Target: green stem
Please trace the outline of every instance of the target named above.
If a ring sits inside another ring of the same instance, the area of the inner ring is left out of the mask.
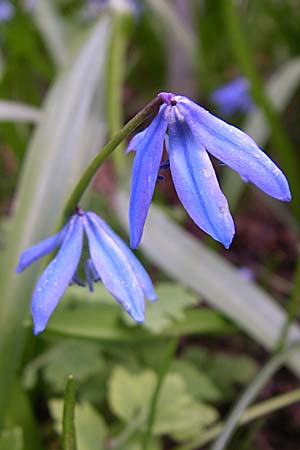
[[[62,446],[63,450],[76,450],[77,446],[76,445],[75,420],[75,384],[73,376],[69,376],[67,383],[65,395],[63,415],[63,423],[62,442]]]
[[[106,77],[107,95],[106,106],[109,135],[110,139],[122,127],[123,121],[123,102],[122,98],[126,63],[126,53],[129,35],[131,28],[132,15],[128,13],[118,10],[114,12],[113,25],[113,30],[111,34],[111,39],[109,51],[109,56],[107,64],[107,73]],[[114,153],[113,158],[114,165],[117,175],[122,176],[125,165],[125,160],[124,145],[122,145],[118,152]]]
[[[238,423],[239,426],[244,425],[256,419],[258,419],[278,410],[297,402],[300,402],[300,391],[298,388],[287,393],[279,395],[270,399],[260,402],[253,406],[248,408],[241,416]],[[221,422],[216,425],[210,429],[206,431],[200,433],[198,438],[193,439],[193,441],[187,444],[177,447],[176,446],[176,450],[192,450],[201,446],[201,447],[205,445],[213,439],[217,437],[222,431],[224,427],[224,423]]]
[[[143,441],[142,446],[142,450],[147,450],[149,446],[150,440],[152,433],[157,405],[163,382],[168,371],[169,367],[174,355],[177,348],[178,342],[178,338],[173,338],[169,343],[165,358],[161,367],[159,373],[157,384],[151,400],[149,413],[147,423],[146,430]]]
[[[100,151],[91,162],[84,172],[80,179],[73,190],[65,206],[62,217],[63,224],[69,216],[74,213],[82,195],[93,177],[101,165],[127,136],[131,134],[134,130],[144,122],[146,118],[158,108],[163,102],[159,94],[138,113],[118,132],[115,135]]]
[[[223,0],[222,4],[224,21],[228,32],[228,36],[232,46],[233,51],[239,64],[241,70],[251,83],[253,97],[256,103],[261,109],[272,131],[271,139],[273,140],[273,144],[283,163],[294,194],[294,200],[292,200],[292,205],[297,218],[300,211],[300,205],[297,199],[300,188],[299,175],[299,163],[296,152],[285,129],[282,125],[282,122],[279,117],[272,104],[265,93],[264,89],[264,85],[258,72],[255,65],[253,56],[242,27],[242,23],[238,15],[237,9],[234,5],[233,0]]]
[[[296,268],[294,276],[293,289],[289,301],[287,308],[287,317],[280,336],[277,347],[277,351],[281,351],[285,346],[289,333],[290,327],[292,323],[296,317],[300,298],[300,248],[298,248],[298,256]]]
[[[248,406],[254,399],[265,384],[285,361],[289,358],[292,352],[300,348],[300,342],[295,342],[283,351],[274,355],[260,371],[246,389],[232,410],[219,437],[210,449],[211,450],[223,450],[225,449],[233,433],[237,426],[242,415]]]

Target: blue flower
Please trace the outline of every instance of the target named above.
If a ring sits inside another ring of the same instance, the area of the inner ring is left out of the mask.
[[[130,243],[133,248],[137,247],[141,239],[146,218],[153,194],[159,170],[169,164],[173,180],[178,196],[189,215],[199,227],[228,248],[234,236],[234,225],[226,199],[219,186],[213,166],[208,156],[207,151],[240,174],[245,181],[251,181],[267,194],[284,201],[289,201],[291,197],[289,187],[285,176],[269,157],[265,154],[247,134],[217,118],[188,98],[170,93],[159,94],[163,102],[156,116],[147,128],[133,137],[128,146],[127,151],[136,150],[133,166],[129,212]],[[161,161],[165,139],[169,160],[161,166]]]
[[[248,80],[242,77],[238,77],[225,84],[217,89],[212,93],[211,98],[212,102],[216,104],[217,107],[220,114],[226,116],[231,115],[238,111],[245,113],[249,112],[254,106],[249,90],[250,85]]]
[[[9,21],[13,16],[15,11],[14,7],[11,3],[11,2],[4,0],[0,0],[0,22],[2,22]]]
[[[87,282],[91,292],[93,288],[93,283],[101,279],[106,288],[132,317],[136,322],[144,322],[144,295],[151,301],[156,300],[156,296],[150,277],[136,257],[121,239],[102,219],[92,212],[84,212],[78,208],[78,213],[74,214],[60,232],[24,251],[21,255],[16,271],[21,272],[34,261],[60,247],[58,253],[45,269],[38,281],[34,290],[31,309],[34,323],[34,333],[37,334],[44,330],[53,311],[70,283],[84,284],[77,278],[77,268],[81,258],[84,230],[87,236],[90,256],[84,265]]]

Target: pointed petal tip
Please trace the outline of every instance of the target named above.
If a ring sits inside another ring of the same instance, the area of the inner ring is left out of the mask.
[[[16,273],[19,273],[23,271],[24,269],[24,268],[21,263],[22,262],[19,262],[15,270]]]
[[[141,239],[137,239],[132,237],[131,235],[130,238],[130,247],[133,249],[137,249],[139,245]]]
[[[145,319],[144,318],[144,313],[138,312],[140,313],[135,312],[133,313],[129,313],[134,320],[135,322],[139,323],[143,323]]]
[[[38,323],[38,322],[35,321],[35,318],[34,320],[34,335],[36,336],[42,332],[44,331],[46,326]]]

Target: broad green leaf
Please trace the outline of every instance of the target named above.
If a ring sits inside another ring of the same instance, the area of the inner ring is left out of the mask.
[[[32,122],[34,123],[39,121],[42,117],[41,112],[39,109],[28,105],[17,102],[0,100],[0,121],[26,122]]]
[[[170,434],[185,439],[194,435],[195,431],[213,424],[217,420],[218,416],[217,412],[213,407],[197,401],[188,392],[184,379],[179,374],[171,373],[165,377],[159,398],[155,417],[154,430],[154,434]]]
[[[214,308],[221,312],[235,323],[255,340],[267,349],[273,349],[277,344],[283,325],[286,320],[286,314],[282,307],[277,304],[271,296],[253,282],[244,280],[230,263],[209,249],[201,242],[171,220],[158,208],[153,205],[147,220],[142,243],[142,248],[150,259],[167,274],[179,282],[193,290],[201,296]],[[120,192],[116,197],[115,202],[116,213],[125,226],[127,226],[127,213],[128,195]],[[300,328],[295,324],[290,328],[289,341],[298,340],[300,336]],[[289,359],[288,365],[295,373],[300,374],[300,358]]]
[[[88,403],[84,402],[85,403],[76,404],[75,411],[75,425],[77,445],[79,450],[98,450],[103,448],[107,433],[107,426],[104,420],[94,407]],[[50,400],[49,405],[52,417],[55,421],[55,428],[59,434],[62,432],[63,400]]]
[[[155,287],[158,299],[158,301],[147,303],[144,327],[154,334],[158,334],[172,324],[181,321],[185,318],[185,308],[196,305],[198,299],[198,295],[175,283],[158,283]],[[129,326],[135,323],[128,315],[124,314],[124,318]]]
[[[145,327],[155,334],[160,332],[175,322],[179,322],[185,318],[185,309],[196,304],[199,296],[196,294],[175,283],[162,283],[156,286],[156,292],[159,300],[155,302],[152,302],[147,305],[145,323]]]
[[[124,368],[118,365],[114,370],[109,381],[109,404],[112,411],[119,419],[127,423],[134,420],[141,420],[141,424],[143,423],[147,416],[150,400],[156,384],[157,378],[154,372],[147,370],[137,374],[130,373]]]
[[[141,434],[136,436],[127,442],[122,449],[123,450],[141,450],[141,443],[143,439],[143,435]],[[161,439],[160,439],[156,437],[151,437],[149,441],[149,449],[154,450],[162,450],[162,445]]]
[[[197,400],[210,401],[214,402],[219,400],[223,397],[221,391],[210,377],[210,373],[206,373],[205,368],[203,368],[203,371],[198,370],[194,365],[187,361],[181,360],[174,360],[170,367],[170,373],[178,374],[184,379],[187,390],[192,397]]]
[[[92,376],[96,374],[100,375],[105,365],[99,354],[99,349],[95,344],[91,343],[76,341],[67,341],[64,346],[64,351],[57,354],[56,358],[52,358],[46,363],[43,371],[45,378],[51,386],[54,391],[63,393],[67,377],[71,374],[76,378],[76,382],[78,383],[86,381]]]
[[[47,326],[48,333],[53,333],[76,338],[85,338],[103,341],[119,341],[137,343],[141,340],[149,341],[154,338],[158,339],[160,336],[150,333],[146,326],[147,320],[147,314],[145,324],[137,324],[130,320],[130,327],[126,325],[129,319],[123,320],[124,316],[122,308],[110,294],[105,289],[100,283],[95,288],[95,292],[92,294],[86,289],[76,287],[70,288],[61,300],[60,304],[52,316]],[[176,321],[174,317],[172,323],[167,325],[160,335],[172,337],[182,334],[189,335],[211,333],[227,333],[232,331],[232,327],[218,314],[205,308],[186,310],[183,317]],[[147,302],[146,309],[152,305]],[[191,298],[195,299],[195,295],[191,294]]]
[[[0,345],[2,355],[8,355],[0,360],[0,415],[7,409],[1,402],[9,396],[9,387],[13,372],[18,364],[23,342],[24,331],[21,326],[29,307],[30,295],[40,264],[36,264],[21,275],[14,273],[20,252],[33,243],[52,234],[66,199],[82,171],[95,154],[104,140],[103,110],[105,61],[109,30],[109,18],[104,16],[96,23],[71,65],[58,78],[50,90],[42,108],[43,119],[36,128],[30,143],[15,201],[15,208],[13,221],[2,259],[0,278],[2,289],[2,301],[0,307],[0,317],[2,337]],[[95,113],[98,119],[95,123]]]
[[[208,374],[216,385],[220,388],[224,395],[230,392],[233,386],[237,384],[246,384],[251,380],[257,371],[257,367],[253,360],[246,356],[221,354],[211,355],[211,356],[207,365],[206,366]]]
[[[184,379],[178,374],[171,373],[166,376],[162,386],[157,406],[153,431],[155,435],[168,434],[174,434],[178,437],[179,435],[185,438],[193,436],[197,429],[213,424],[218,416],[215,409],[203,403],[196,401],[188,391]],[[140,427],[143,428],[148,413],[149,403],[157,382],[157,376],[153,371],[146,370],[137,374],[131,373],[122,367],[116,367],[111,376],[109,383],[109,404],[112,411],[116,416],[124,422],[129,423],[136,421],[140,422]]]
[[[223,398],[229,396],[235,392],[236,384],[245,385],[250,381],[257,371],[257,365],[250,357],[243,355],[229,354],[218,352],[212,353],[198,347],[190,347],[185,350],[182,355],[183,361],[197,368],[202,373],[204,371],[212,384],[217,387],[218,391],[222,393]]]
[[[14,428],[10,429],[1,431],[0,436],[0,450],[23,450],[23,440],[22,429],[20,428]]]

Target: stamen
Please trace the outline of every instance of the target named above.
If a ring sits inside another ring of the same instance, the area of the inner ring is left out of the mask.
[[[93,292],[94,290],[93,284],[96,282],[100,281],[101,279],[97,272],[93,262],[90,258],[86,260],[84,266],[86,279],[89,289],[90,292]]]
[[[160,166],[159,170],[165,170],[170,168],[170,164],[169,159],[165,161],[160,164]]]
[[[70,285],[75,284],[81,287],[85,287],[85,283],[81,281],[78,277],[77,273],[75,273],[72,278]]]

